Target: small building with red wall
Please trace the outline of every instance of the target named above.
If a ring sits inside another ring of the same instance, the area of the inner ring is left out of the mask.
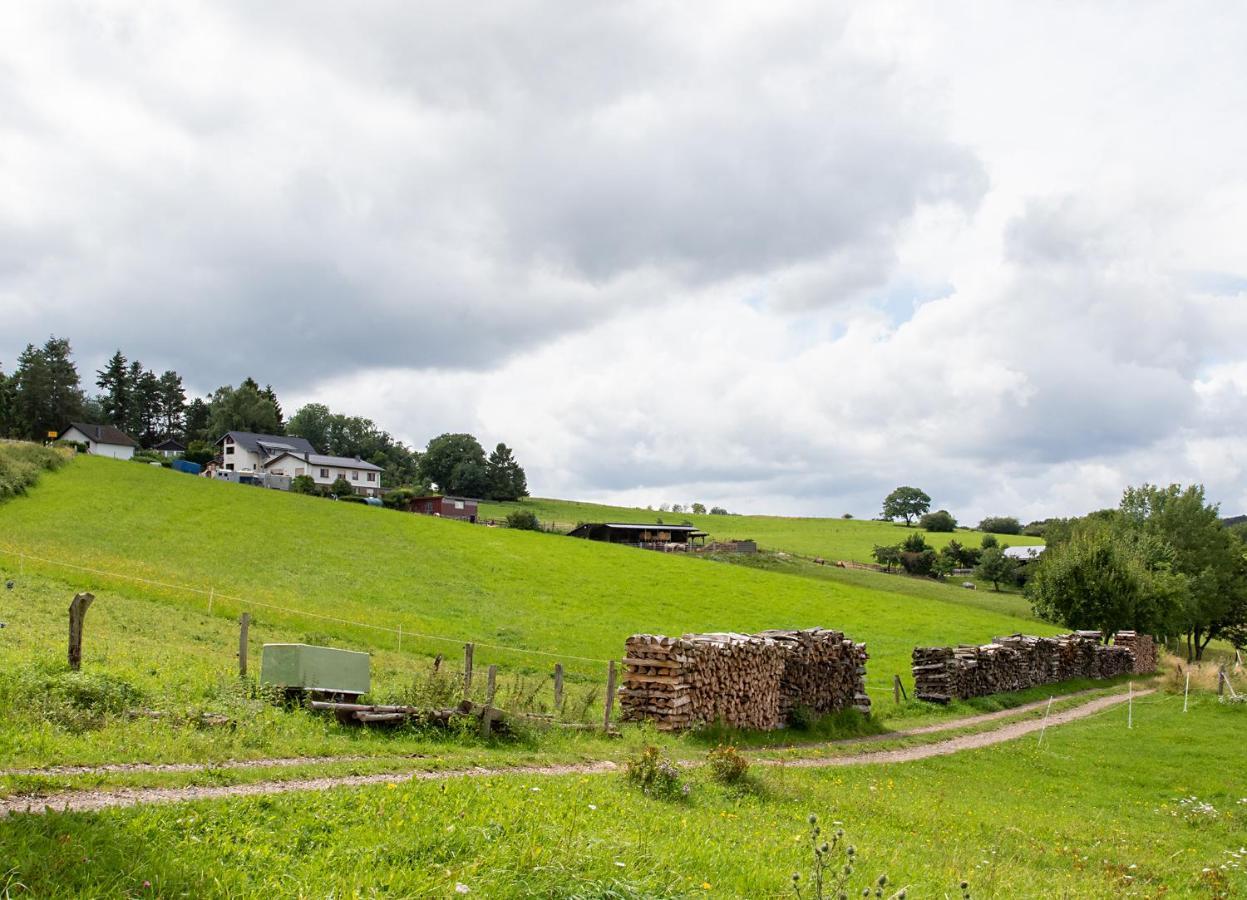
[[[412,498],[407,506],[408,512],[457,519],[476,523],[478,512],[478,501],[471,499],[451,496],[435,495]]]

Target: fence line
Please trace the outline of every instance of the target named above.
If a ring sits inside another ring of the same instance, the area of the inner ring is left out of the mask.
[[[593,663],[608,664],[609,660],[579,656],[571,654],[512,647],[473,640],[420,633],[405,629],[400,625],[396,628],[334,617],[309,611],[246,599],[219,592],[213,587],[206,589],[143,578],[138,576],[112,572],[38,556],[6,546],[0,546],[0,552],[17,557],[22,561],[27,560],[112,578],[155,586],[170,590],[208,596],[208,609],[210,613],[215,600],[226,600],[250,607],[264,608],[293,615],[394,634],[398,637],[400,645],[403,637],[443,642],[461,646],[467,642],[479,647],[512,653],[540,656],[558,660],[565,659]]]

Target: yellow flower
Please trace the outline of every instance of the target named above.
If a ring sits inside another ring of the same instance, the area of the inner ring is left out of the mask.
[[[391,790],[395,790],[397,786],[395,783],[387,783],[387,788]]]
[[[712,890],[712,885],[708,882],[703,882],[701,886],[704,890]]]

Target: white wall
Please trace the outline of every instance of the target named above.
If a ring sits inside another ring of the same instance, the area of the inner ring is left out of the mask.
[[[223,467],[228,469],[232,466],[232,471],[243,472],[254,472],[262,469],[263,458],[258,454],[246,450],[242,445],[235,443],[231,437],[227,435],[222,444],[222,457]]]
[[[135,450],[133,446],[99,443],[94,441],[77,429],[72,427],[62,434],[60,439],[86,444],[91,455],[117,459],[128,460],[133,457]]]

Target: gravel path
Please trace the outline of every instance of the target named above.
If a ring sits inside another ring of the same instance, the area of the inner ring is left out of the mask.
[[[126,773],[195,772],[273,768],[372,761],[414,760],[428,757],[420,754],[395,754],[379,756],[348,755],[232,760],[204,763],[119,763],[96,765],[67,765],[0,770],[0,776],[64,776]],[[825,746],[845,746],[898,739],[970,727],[1042,709],[1049,701],[1043,700],[999,711],[954,719],[910,729],[831,741],[811,741],[777,744],[755,749],[759,751]],[[1094,689],[1058,696],[1057,700],[1064,701],[1099,692]]]
[[[586,764],[465,769],[344,776],[211,787],[141,788],[98,791],[68,791],[45,797],[11,797],[0,800],[0,817],[22,813],[38,814],[50,811],[70,811],[83,812],[138,805],[262,795],[412,781],[435,781],[461,777],[588,775],[617,771],[616,763],[605,761]],[[906,762],[951,754],[1009,741],[1040,730],[1044,720],[1032,719],[1007,725],[995,730],[957,737],[922,746],[842,757],[801,759],[785,761],[758,760],[758,764],[810,768]],[[1127,700],[1128,694],[1122,693],[1099,698],[1077,707],[1054,714],[1046,721],[1050,728],[1093,715]],[[1154,688],[1135,692],[1138,698],[1155,692]],[[972,720],[963,719],[949,727],[962,727]],[[972,717],[976,721],[983,721],[985,717]]]

